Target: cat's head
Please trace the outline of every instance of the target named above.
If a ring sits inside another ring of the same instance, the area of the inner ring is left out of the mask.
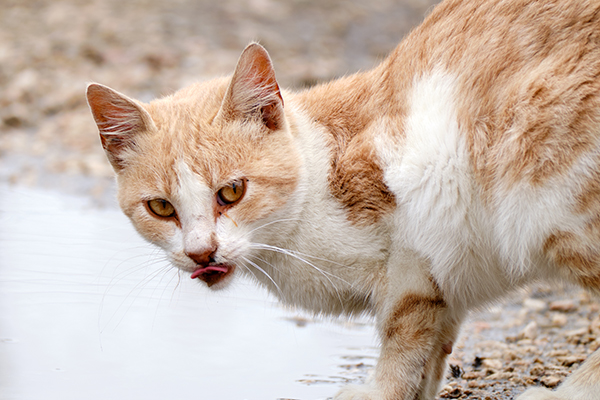
[[[243,52],[232,77],[196,84],[167,97],[144,104],[99,84],[89,84],[87,91],[88,102],[97,125],[105,152],[117,175],[119,204],[140,234],[153,243],[163,248],[176,266],[216,288],[223,287],[236,269],[252,263],[252,244],[267,231],[259,227],[279,217],[293,197],[298,183],[300,163],[283,107],[283,101],[268,54],[259,44],[251,44]]]

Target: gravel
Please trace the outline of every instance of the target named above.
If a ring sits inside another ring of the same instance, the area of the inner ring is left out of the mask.
[[[119,1],[115,0],[5,0],[0,11],[0,180],[21,185],[39,186],[92,197],[101,205],[114,205],[114,187],[112,171],[100,147],[95,126],[85,104],[84,91],[87,82],[97,81],[144,101],[169,93],[192,82],[231,73],[241,49],[252,40],[258,40],[270,51],[282,86],[299,88],[373,66],[386,55],[435,2],[431,0],[371,0],[294,0],[283,2],[272,0],[176,0],[172,1],[146,0]],[[448,381],[440,396],[445,399],[509,399],[529,385],[557,386],[600,345],[600,304],[586,293],[575,289],[553,290],[539,286],[514,296],[508,302],[473,315],[451,357]],[[368,368],[361,362],[347,366],[353,375],[347,380],[363,380]]]

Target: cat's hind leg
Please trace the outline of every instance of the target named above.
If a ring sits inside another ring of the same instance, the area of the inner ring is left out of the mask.
[[[600,295],[600,219],[592,212],[587,223],[580,232],[558,231],[549,236],[544,244],[543,250],[547,257],[568,280],[594,292]],[[600,350],[596,350],[580,368],[571,376],[554,392],[539,388],[529,390],[517,399],[520,400],[600,400]],[[587,200],[581,204],[600,205],[600,201],[597,197],[597,191],[591,191],[588,193],[584,192],[581,198]],[[591,212],[598,209],[592,207]]]
[[[600,400],[600,350],[597,350],[588,358],[584,364],[561,385],[556,391],[540,388],[534,388],[527,391],[522,395],[517,398],[517,400]]]

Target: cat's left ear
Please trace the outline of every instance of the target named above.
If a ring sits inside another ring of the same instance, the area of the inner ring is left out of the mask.
[[[236,118],[255,117],[260,117],[266,127],[272,130],[280,129],[284,122],[283,99],[276,78],[272,62],[266,50],[257,43],[250,43],[241,55],[220,109],[219,115],[228,119]]]

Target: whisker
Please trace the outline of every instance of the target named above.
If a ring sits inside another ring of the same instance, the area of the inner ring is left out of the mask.
[[[141,293],[142,289],[149,283],[153,281],[156,277],[170,269],[170,264],[164,265],[146,276],[136,283],[133,288],[131,288],[119,305],[114,311],[107,322],[105,323],[103,328],[99,327],[101,334],[117,317],[121,312],[121,316],[115,326],[115,330],[121,323],[125,316],[134,304],[135,300],[130,301],[125,311],[122,311],[127,301],[133,293]],[[128,276],[135,272],[137,272],[150,266],[166,261],[167,260],[156,260],[137,267],[124,276]],[[109,287],[105,292],[104,296],[108,295]],[[103,307],[101,307],[100,314],[102,311]]]
[[[250,264],[255,268],[261,272],[274,284],[283,300],[285,297],[283,292],[279,286],[271,276],[262,268],[252,261],[245,257],[242,257],[244,261],[249,263]],[[247,267],[246,268],[249,270]]]
[[[281,222],[294,221],[299,221],[302,219],[294,218],[285,218],[287,219],[282,219],[276,220],[266,223],[251,230],[244,235],[246,236],[258,230],[274,224],[277,223]]]
[[[323,275],[331,285],[331,286],[335,291],[343,311],[345,304],[342,298],[338,287],[332,280],[330,276],[337,279],[342,282],[352,287],[352,284],[339,277],[324,270],[318,267],[312,263],[301,257],[294,251],[281,248],[274,246],[263,244],[256,243],[252,243],[251,246],[255,248],[271,251],[290,256],[308,265]]]
[[[159,301],[155,310],[152,325],[154,327],[156,319],[158,313],[158,309],[167,290],[171,284],[172,280],[178,277],[178,282],[175,287],[170,297],[170,302],[173,303],[173,298],[176,292],[176,290],[179,286],[180,275],[179,274],[179,269],[174,275],[173,273],[171,277],[164,286],[159,298]],[[165,272],[161,278],[156,288],[162,283],[164,278],[167,274],[167,272],[173,272],[173,268],[163,268],[164,272]],[[154,290],[153,293],[154,295]]]
[[[256,282],[260,282],[260,281],[257,276],[252,270],[252,269],[247,266],[247,265],[240,263],[239,266],[242,267],[253,276],[256,281]]]
[[[338,266],[348,269],[355,269],[355,267],[350,266],[343,264],[337,262],[329,259],[319,257],[293,250],[285,249],[279,247],[261,243],[252,243],[252,245],[266,246],[270,246],[274,248],[280,249],[294,254],[300,256],[310,258],[315,260],[322,261]]]
[[[322,261],[329,262],[339,266],[345,267],[345,265],[341,264],[325,259],[313,256],[310,256],[299,252],[265,244],[256,243],[252,243],[251,247],[278,252],[282,254],[291,256],[305,263],[315,269],[321,273],[325,276],[331,276],[331,277],[339,280],[347,285],[352,286],[352,284],[337,276],[318,267],[312,263],[302,257],[313,258],[317,260]]]

